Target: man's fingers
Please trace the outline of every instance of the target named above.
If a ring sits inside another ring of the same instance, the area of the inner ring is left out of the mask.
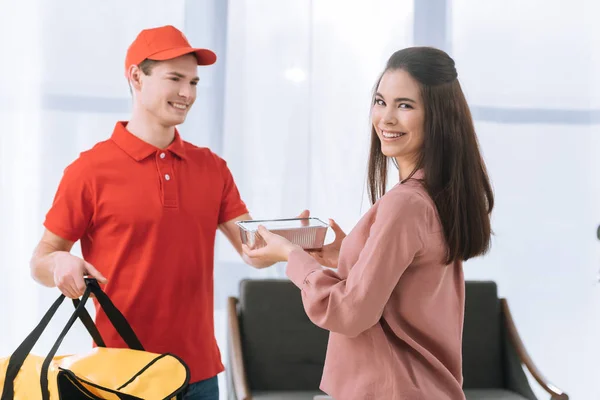
[[[62,286],[64,287],[59,287],[59,289],[63,295],[64,294],[67,297],[72,299],[77,297],[75,293],[71,291],[69,287],[66,287]]]
[[[85,291],[86,287],[85,280],[84,280],[83,276],[79,277],[74,277],[74,282],[75,290],[78,296],[76,297],[78,297],[82,296]]]
[[[71,289],[70,284],[71,286],[71,282],[66,279],[62,277],[56,277],[55,275],[55,284],[57,288],[61,291],[61,293],[70,298],[72,298],[75,294]]]
[[[84,281],[83,276],[79,277],[71,277],[70,292],[75,296],[70,298],[78,298],[82,296],[85,291],[86,286]]]
[[[68,278],[61,282],[59,288],[64,295],[72,299],[79,298],[77,286],[73,278],[71,276],[70,279]]]
[[[89,262],[85,262],[86,270],[87,274],[93,277],[99,281],[99,282],[104,284],[107,283],[107,279],[91,264]],[[85,291],[85,286],[84,289]]]
[[[299,218],[309,218],[310,216],[310,212],[309,210],[306,210],[302,211],[298,217]]]
[[[302,219],[301,224],[301,226],[307,226],[309,225],[309,221],[308,219],[310,216],[310,211],[308,210],[303,210],[298,217],[300,219]]]

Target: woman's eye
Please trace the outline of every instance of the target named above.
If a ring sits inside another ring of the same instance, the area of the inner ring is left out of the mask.
[[[179,78],[175,77],[173,77],[171,78],[169,79],[175,82],[179,81]]]
[[[381,99],[375,99],[375,103],[376,105],[385,106],[385,102]]]
[[[195,82],[191,82],[191,85],[196,86],[198,85],[198,81],[193,81]]]
[[[406,103],[402,103],[397,107],[401,108],[408,109],[412,108],[412,106]]]

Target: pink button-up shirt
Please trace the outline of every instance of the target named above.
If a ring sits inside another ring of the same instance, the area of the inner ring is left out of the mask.
[[[337,271],[323,268],[308,254],[298,249],[291,253],[286,273],[301,290],[304,307],[312,322],[331,332],[321,385],[321,389],[338,400],[428,400],[465,399],[462,389],[462,362],[461,349],[464,312],[464,279],[461,261],[445,265],[446,247],[442,228],[434,203],[417,179],[413,178],[392,188],[369,210],[344,240],[340,251]]]

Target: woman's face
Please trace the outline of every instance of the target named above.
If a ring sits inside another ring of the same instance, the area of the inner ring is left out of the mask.
[[[394,157],[398,163],[401,174],[408,174],[414,169],[422,149],[424,133],[424,109],[418,84],[409,73],[403,70],[392,70],[384,73],[377,90],[372,108],[371,118],[373,126],[381,142],[381,149],[383,154],[388,157]]]

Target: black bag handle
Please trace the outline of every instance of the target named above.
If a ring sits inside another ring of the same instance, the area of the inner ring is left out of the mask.
[[[40,375],[40,381],[42,397],[43,400],[50,400],[50,396],[48,386],[48,374],[49,366],[52,360],[64,338],[75,322],[81,313],[81,310],[85,308],[85,304],[89,297],[91,291],[89,286],[88,286],[83,296],[81,301],[60,334],[55,343],[43,362]]]
[[[56,341],[43,363],[40,379],[43,400],[49,400],[48,381],[48,369],[52,360],[64,338],[75,322],[79,317],[94,338],[97,331],[101,344],[103,342],[85,307],[87,301],[91,293],[95,295],[101,307],[119,334],[130,348],[143,351],[143,347],[133,330],[122,314],[114,305],[108,296],[104,293],[95,279],[85,278],[86,289],[74,312]],[[0,400],[12,400],[14,396],[14,381],[25,360],[62,303],[65,297],[62,293],[46,313],[40,322],[10,357],[5,377],[4,386]],[[91,325],[95,328],[90,329]]]
[[[125,317],[113,303],[105,292],[100,287],[96,279],[90,278],[85,278],[86,284],[87,286],[95,296],[100,306],[117,332],[130,349],[144,351],[145,349]]]
[[[95,344],[99,347],[106,347],[105,343],[102,338],[93,320],[85,308],[84,308],[80,316],[81,321],[90,335],[93,339]],[[78,306],[80,302],[79,299],[71,299],[76,310]]]
[[[14,400],[14,381],[27,356],[37,341],[63,301],[65,297],[62,293],[46,313],[40,322],[15,351],[10,357],[8,366],[6,372],[2,394],[0,400]]]

